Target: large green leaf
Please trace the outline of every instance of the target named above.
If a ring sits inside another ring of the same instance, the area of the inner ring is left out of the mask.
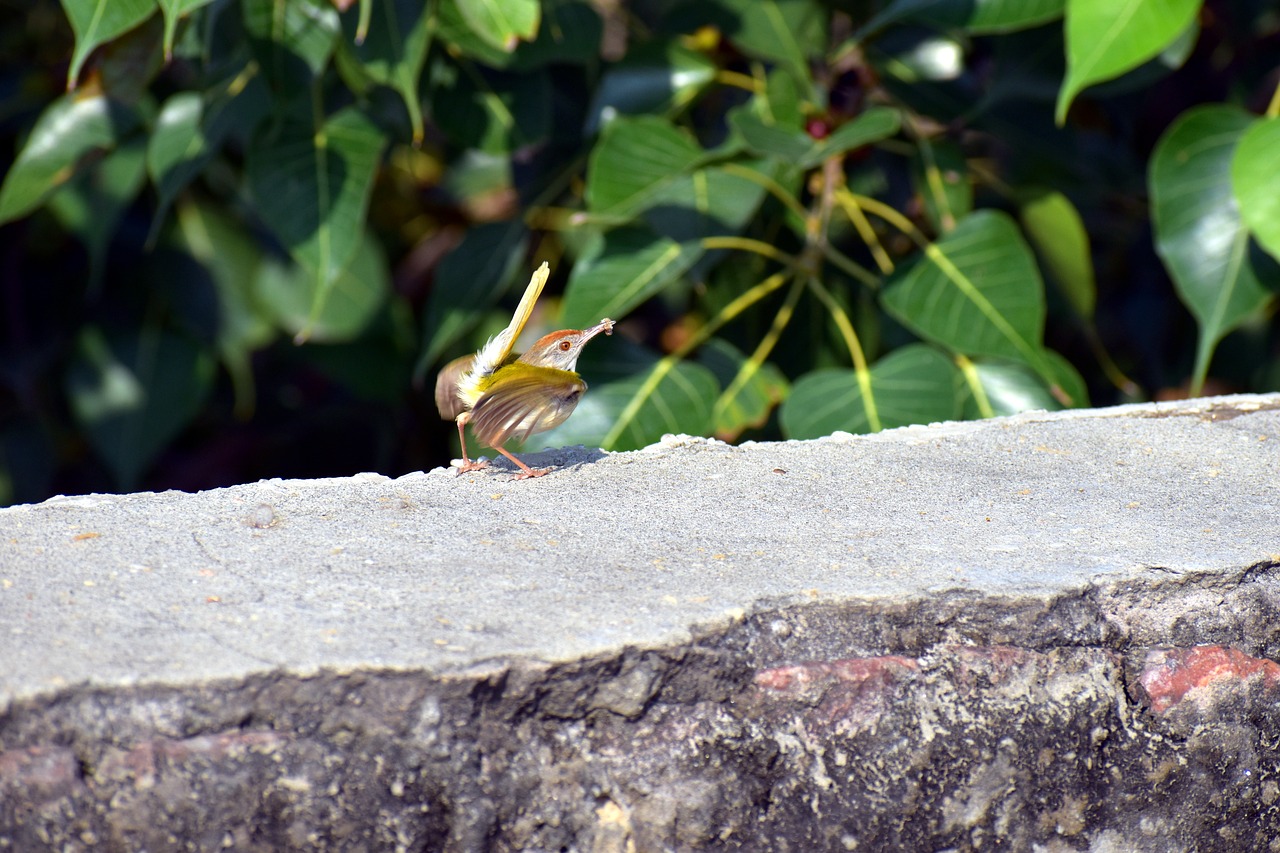
[[[307,270],[272,260],[260,266],[255,288],[255,298],[271,315],[280,328],[300,339],[323,343],[350,341],[360,335],[388,298],[391,288],[386,258],[376,239],[363,231],[350,264],[337,273],[331,285],[325,287],[324,297],[318,295],[316,279]],[[318,300],[322,306],[317,312],[315,306]]]
[[[286,122],[274,133],[261,135],[247,157],[248,180],[262,218],[313,279],[311,314],[320,315],[331,283],[336,280],[361,243],[369,197],[384,141],[380,131],[356,108],[346,108],[333,116],[319,129],[300,122]],[[305,337],[305,327],[299,331]]]
[[[422,352],[413,371],[418,379],[465,334],[477,325],[483,315],[518,278],[526,252],[528,235],[523,223],[518,220],[488,224],[472,228],[461,242],[439,265],[424,313]]]
[[[84,328],[66,378],[66,388],[72,411],[96,451],[123,490],[133,490],[154,459],[198,411],[212,383],[212,360],[190,340],[161,329],[146,327],[110,338],[94,327]]]
[[[175,40],[177,25],[181,19],[196,10],[214,1],[212,0],[156,0],[164,17],[164,54],[166,58],[172,57]]]
[[[1060,89],[1056,111],[1057,123],[1062,124],[1072,100],[1087,86],[1114,78],[1155,57],[1178,38],[1195,19],[1203,0],[1067,0],[1065,33],[1068,71]]]
[[[266,77],[275,89],[291,94],[304,94],[313,81],[327,66],[341,31],[340,19],[333,5],[323,0],[290,0],[286,3],[275,0],[241,0],[243,19],[251,47]]]
[[[90,262],[90,288],[97,292],[103,276],[107,251],[122,215],[142,189],[145,177],[145,140],[136,136],[111,152],[90,170],[80,173],[50,199],[49,205],[58,215],[67,229],[80,236],[89,250]]]
[[[697,243],[680,244],[641,228],[620,228],[610,232],[605,236],[600,254],[576,264],[569,278],[562,313],[562,323],[569,328],[587,327],[605,317],[619,319],[684,274],[702,254]]]
[[[1042,350],[1045,309],[1043,285],[1030,250],[1012,220],[1003,212],[980,210],[964,218],[954,230],[926,249],[923,258],[888,285],[882,297],[885,308],[906,326],[926,338],[962,354],[999,356],[1028,364],[1044,376],[1048,369]]]
[[[698,93],[715,79],[717,67],[706,55],[692,50],[675,41],[644,45],[630,52],[625,59],[608,67],[596,89],[588,114],[586,132],[591,134],[621,115],[636,115],[648,113],[667,115],[685,107]]]
[[[854,369],[821,369],[802,376],[794,383],[790,395],[782,406],[780,416],[784,436],[794,439],[810,439],[825,436],[837,431],[865,433],[912,424],[931,423],[956,418],[960,412],[956,370],[948,359],[932,347],[915,343],[891,352],[870,368],[869,375],[863,383]]]
[[[67,89],[74,89],[85,61],[93,50],[139,25],[153,14],[156,8],[156,0],[60,0],[76,37],[76,42],[67,76]]]
[[[409,116],[415,145],[422,142],[424,133],[419,84],[430,41],[428,6],[419,0],[369,0],[373,5],[368,29],[362,42],[356,40],[358,21],[350,15],[344,19],[344,30],[347,37],[343,44],[370,79],[397,92],[401,96]]]
[[[514,51],[521,40],[528,41],[533,39],[538,30],[541,17],[539,0],[456,0],[462,16],[472,31],[491,46],[508,53]]]
[[[1205,377],[1212,354],[1219,340],[1265,303],[1269,297],[1249,260],[1249,234],[1241,218],[1241,211],[1232,189],[1233,155],[1254,119],[1238,108],[1222,105],[1208,105],[1187,110],[1162,136],[1151,159],[1149,182],[1157,248],[1182,299],[1196,318],[1200,328],[1194,383],[1197,389]],[[1277,148],[1269,148],[1264,155],[1271,165],[1248,179],[1265,185],[1267,178],[1274,180]]]
[[[1242,134],[1231,164],[1231,179],[1234,192],[1239,204],[1241,216],[1259,242],[1272,256],[1280,261],[1280,118],[1272,117],[1256,122]]]
[[[656,117],[619,118],[605,127],[599,142],[593,148],[589,162],[586,191],[587,207],[595,214],[626,219],[661,199],[664,191],[676,180],[699,163],[704,153],[696,141],[664,119]]]
[[[87,154],[119,144],[138,125],[139,117],[136,111],[101,95],[82,97],[70,92],[54,101],[41,115],[0,186],[0,224],[27,214],[41,205],[49,195],[75,176]]]
[[[1080,216],[1072,202],[1059,191],[1043,190],[1031,193],[1021,207],[1020,214],[1024,228],[1052,277],[1075,310],[1084,318],[1092,319],[1096,300],[1096,286],[1089,239]]]

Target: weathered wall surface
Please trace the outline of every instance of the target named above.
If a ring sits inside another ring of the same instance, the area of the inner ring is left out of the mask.
[[[269,482],[206,493],[65,498],[0,513],[0,850],[906,850],[1203,851],[1280,850],[1280,410],[1280,396],[1263,396],[902,430],[878,436],[738,448],[681,440],[633,454],[560,453],[565,469],[538,480],[512,483],[503,471],[308,482]]]

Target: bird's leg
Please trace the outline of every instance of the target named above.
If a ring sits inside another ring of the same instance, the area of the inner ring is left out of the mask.
[[[502,447],[498,445],[495,449],[512,461],[522,470],[522,473],[515,475],[514,479],[520,480],[539,477],[549,473],[548,469],[532,469],[511,453],[506,450]]]
[[[465,439],[465,427],[469,420],[469,412],[465,412],[456,419],[460,438],[460,442],[463,460],[463,465],[457,469],[459,473],[464,473],[483,469],[489,466],[487,461],[473,461],[469,459],[466,448]]]

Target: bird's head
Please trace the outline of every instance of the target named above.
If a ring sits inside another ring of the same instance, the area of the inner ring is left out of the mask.
[[[598,325],[582,330],[561,330],[543,336],[519,357],[518,361],[539,366],[571,371],[575,370],[577,361],[586,343],[602,332],[609,336],[615,323],[609,319],[604,319]]]

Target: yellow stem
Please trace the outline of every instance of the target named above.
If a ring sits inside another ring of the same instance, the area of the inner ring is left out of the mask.
[[[723,412],[728,400],[733,399],[757,372],[774,348],[793,315],[795,307],[804,288],[802,283],[798,278],[789,292],[783,305],[775,316],[771,326],[749,358],[741,367],[727,388],[717,399],[713,409],[713,425]]]
[[[797,216],[803,221],[807,220],[809,213],[797,200],[774,180],[754,170],[735,163],[725,163],[721,168],[725,173],[734,175],[757,184],[761,186],[790,209]]]
[[[995,413],[983,386],[975,364],[969,359],[962,355],[956,355],[955,360],[970,389],[978,409],[980,417],[984,419],[994,417]]]
[[[615,445],[626,427],[635,418],[644,402],[649,398],[660,383],[681,360],[708,339],[725,324],[780,287],[787,279],[790,273],[781,271],[772,275],[730,302],[713,318],[693,333],[682,345],[659,361],[616,420],[601,444],[607,448]]]
[[[1275,118],[1280,117],[1280,83],[1278,83],[1265,113],[1267,118]]]
[[[878,432],[883,428],[872,387],[869,366],[855,330],[847,314],[821,282],[815,277],[811,277],[808,283],[810,288],[829,311],[839,330],[849,351],[854,366],[856,379],[863,400],[869,428],[871,432]]]
[[[847,190],[841,191],[863,209],[883,219],[901,231],[920,247],[925,248],[929,245],[929,241],[914,225],[909,219],[892,207],[873,198],[852,193]]]
[[[886,275],[891,274],[894,269],[893,263],[875,231],[853,194],[846,191],[837,193],[836,199],[868,248],[882,273]]]
[[[778,249],[771,244],[751,238],[732,236],[705,237],[700,241],[703,248],[710,250],[719,249],[739,249],[756,253],[788,266],[792,266],[797,262],[795,257]]]
[[[834,265],[873,290],[880,289],[880,280],[874,274],[851,259],[833,247],[828,244],[823,247],[823,256]]]
[[[762,85],[756,78],[742,73],[728,70],[721,70],[716,73],[715,78],[720,83],[731,86],[735,86],[742,89],[756,93],[762,91]]]

